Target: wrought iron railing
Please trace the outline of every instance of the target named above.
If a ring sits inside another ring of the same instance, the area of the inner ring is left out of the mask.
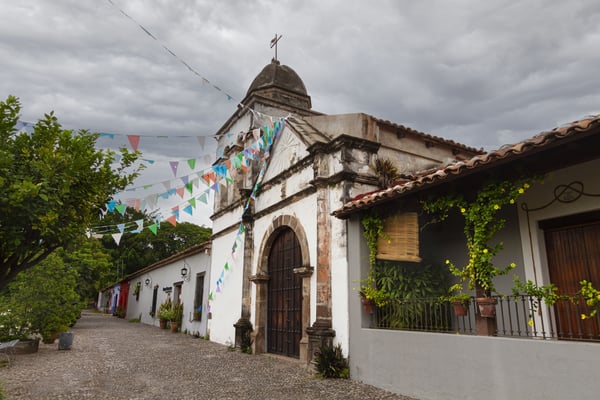
[[[496,310],[496,336],[542,339],[581,340],[600,342],[600,313],[594,317],[582,319],[581,314],[589,315],[590,310],[582,299],[575,297],[562,297],[552,306],[546,305],[543,301],[531,296],[493,296],[497,299]],[[382,307],[377,307],[373,317],[373,323],[376,328],[433,332],[469,334],[476,334],[476,315],[479,311],[474,297],[469,303],[466,316],[455,316],[452,303],[436,298],[427,299],[410,299],[399,301],[393,301]]]

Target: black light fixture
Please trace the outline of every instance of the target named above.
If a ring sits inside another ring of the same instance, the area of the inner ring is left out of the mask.
[[[150,282],[151,282],[149,278],[146,278],[145,281],[145,286],[149,286]]]
[[[184,261],[184,265],[181,269],[180,271],[182,279],[186,280],[187,282],[189,279],[189,273],[190,271],[188,267],[190,267],[189,266],[186,261]]]

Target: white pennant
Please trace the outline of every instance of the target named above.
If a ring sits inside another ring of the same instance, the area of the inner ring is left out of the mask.
[[[116,234],[112,234],[112,236],[114,240],[118,247],[122,236],[122,233],[114,233]]]

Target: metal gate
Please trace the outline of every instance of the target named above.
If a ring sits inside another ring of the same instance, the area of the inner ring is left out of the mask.
[[[293,231],[287,227],[278,231],[270,251],[268,261],[268,271],[270,278],[268,286],[267,311],[267,352],[293,357],[299,357],[299,344],[302,333],[302,278],[293,273],[293,269],[302,266],[300,244]]]

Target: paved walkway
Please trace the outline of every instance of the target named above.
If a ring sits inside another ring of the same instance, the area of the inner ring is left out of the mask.
[[[409,399],[350,380],[323,380],[317,378],[298,362],[265,355],[248,355],[235,351],[229,351],[228,347],[182,334],[173,334],[165,330],[101,314],[85,313],[73,329],[74,339],[72,350],[57,351],[58,344],[48,345],[41,344],[38,354],[17,355],[10,368],[0,368],[0,379],[9,400],[28,399],[187,399],[329,399]]]

